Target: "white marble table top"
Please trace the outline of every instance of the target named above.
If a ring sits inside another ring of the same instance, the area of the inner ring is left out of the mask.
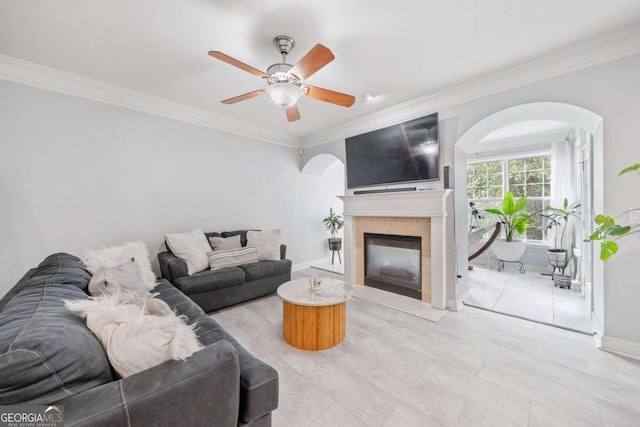
[[[277,289],[277,293],[283,300],[292,304],[307,306],[325,306],[338,304],[347,301],[353,294],[353,286],[341,280],[323,277],[320,278],[321,282],[319,289],[315,291],[311,290],[309,284],[309,278],[307,277],[286,282]]]

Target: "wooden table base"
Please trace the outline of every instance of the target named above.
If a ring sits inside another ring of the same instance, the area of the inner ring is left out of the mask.
[[[345,336],[346,302],[327,306],[310,306],[298,305],[283,301],[283,335],[286,342],[297,348],[305,350],[320,350],[332,347],[342,342]]]

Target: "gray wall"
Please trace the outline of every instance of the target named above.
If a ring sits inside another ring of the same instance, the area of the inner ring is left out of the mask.
[[[25,272],[53,252],[63,251],[81,255],[84,250],[141,239],[149,246],[152,257],[163,248],[164,233],[185,231],[197,227],[210,231],[243,228],[282,228],[289,258],[296,264],[328,257],[327,234],[321,221],[331,206],[336,206],[344,187],[343,173],[332,169],[320,176],[300,174],[300,157],[297,150],[155,116],[7,82],[0,80],[0,295],[4,294]]]
[[[582,107],[604,117],[604,212],[610,215],[616,215],[632,207],[640,207],[640,177],[631,175],[617,178],[618,171],[624,167],[640,161],[640,54],[528,85],[439,110],[442,164],[453,166],[452,174],[466,174],[466,156],[456,156],[455,143],[468,129],[481,120],[506,108],[533,102],[562,102]],[[604,265],[604,282],[603,295],[597,298],[596,314],[604,312],[604,331],[606,335],[640,343],[640,289],[637,266],[640,253],[640,236],[636,234],[621,241],[622,246],[618,254]],[[467,288],[466,265],[467,253],[466,240],[466,223],[467,211],[466,194],[456,193],[456,222],[458,271],[463,277],[453,289],[448,289],[449,296],[461,294]],[[328,144],[327,152],[335,152],[335,142]],[[324,152],[321,146],[315,146],[312,154]]]

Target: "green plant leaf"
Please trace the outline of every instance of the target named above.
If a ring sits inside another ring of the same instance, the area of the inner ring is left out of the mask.
[[[611,241],[605,241],[601,243],[600,259],[604,261],[608,260],[610,257],[616,254],[618,250],[618,246],[615,242]]]
[[[524,234],[526,230],[528,227],[528,221],[524,220],[514,223],[514,227],[516,231],[520,234]]]
[[[501,216],[502,216],[506,215],[500,210],[495,208],[489,208],[485,209],[486,212]]]
[[[615,224],[615,220],[612,217],[600,214],[594,218],[594,222],[599,225],[602,226],[607,227]]]
[[[639,171],[640,169],[640,163],[637,163],[633,165],[625,168],[621,170],[618,174],[618,176],[634,171]]]
[[[513,193],[509,192],[507,192],[503,200],[503,211],[505,215],[510,216],[508,215],[513,215],[516,211],[514,197]]]
[[[521,211],[525,209],[527,202],[527,198],[525,197],[520,197],[515,204],[515,212]]]
[[[614,236],[618,236],[626,234],[631,230],[631,226],[622,226],[616,224],[608,228],[608,234]]]

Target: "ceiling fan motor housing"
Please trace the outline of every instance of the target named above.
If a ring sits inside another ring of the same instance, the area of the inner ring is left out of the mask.
[[[292,65],[284,63],[278,63],[272,65],[267,69],[267,73],[269,76],[267,80],[269,84],[280,83],[290,83],[298,85],[300,84],[300,79],[296,76],[288,72],[294,67]]]

